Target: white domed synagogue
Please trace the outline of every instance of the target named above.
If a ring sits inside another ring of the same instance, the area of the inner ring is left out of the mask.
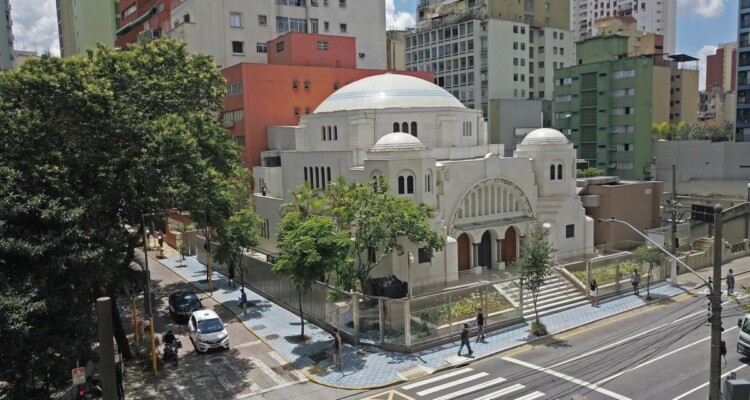
[[[529,133],[510,158],[501,157],[503,145],[490,143],[481,111],[468,109],[447,91],[425,80],[404,75],[385,74],[362,79],[345,86],[331,95],[312,113],[303,117],[299,126],[269,127],[269,150],[263,154],[263,166],[253,169],[257,188],[266,187],[266,195],[255,193],[256,212],[266,220],[261,249],[270,252],[276,252],[275,231],[280,220],[279,207],[291,201],[289,192],[307,180],[312,187],[324,189],[338,176],[364,183],[375,177],[385,177],[390,181],[393,194],[433,206],[437,211],[432,224],[435,230],[446,236],[446,248],[412,268],[412,279],[421,284],[443,283],[456,280],[460,272],[479,267],[501,270],[518,256],[520,244],[531,229],[544,226],[550,228],[550,237],[558,259],[573,258],[593,253],[593,221],[585,216],[575,185],[575,149],[564,135],[554,129],[539,129]],[[408,281],[407,260],[395,253],[383,261],[373,272],[374,277],[392,275]],[[417,256],[418,247],[404,242],[405,250]]]

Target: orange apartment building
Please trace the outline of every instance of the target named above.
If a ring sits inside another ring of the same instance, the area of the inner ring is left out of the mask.
[[[351,37],[296,33],[290,33],[267,42],[268,64],[241,63],[221,70],[227,82],[227,95],[224,100],[222,115],[224,125],[243,148],[243,160],[247,167],[261,166],[261,152],[268,149],[266,127],[276,125],[298,125],[302,116],[314,112],[317,106],[337,89],[362,78],[389,72],[384,70],[368,69],[356,69],[356,39]],[[427,72],[392,72],[414,76],[433,82],[433,74]]]
[[[171,12],[172,0],[120,0],[119,6],[121,21],[121,27],[116,32],[115,46],[120,47],[137,42],[139,34],[144,33],[145,36],[156,38],[163,36],[171,30]]]

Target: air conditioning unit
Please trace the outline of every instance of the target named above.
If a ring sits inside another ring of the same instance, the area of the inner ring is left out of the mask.
[[[223,123],[223,127],[228,128],[230,128],[234,127],[235,123],[235,121],[233,120],[224,120]]]
[[[365,53],[360,52],[359,54],[359,58],[365,58]]]

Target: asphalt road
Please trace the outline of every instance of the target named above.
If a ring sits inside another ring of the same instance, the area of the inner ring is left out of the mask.
[[[524,399],[619,399],[707,399],[708,368],[710,345],[710,327],[707,322],[707,299],[703,295],[689,296],[685,295],[643,308],[552,338],[543,344],[512,350],[466,366],[452,369],[395,387],[390,391],[374,391],[364,398],[382,399],[385,392],[393,393],[393,399],[428,399],[433,400],[464,399]],[[745,313],[737,303],[725,303],[723,313],[724,339],[727,344],[728,353],[722,369],[722,376],[734,370],[740,378],[750,378],[749,360],[743,358],[736,352],[737,336],[737,319]],[[739,299],[742,304],[750,301],[750,296]]]

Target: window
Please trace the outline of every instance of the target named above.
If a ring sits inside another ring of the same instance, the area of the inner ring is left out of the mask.
[[[630,77],[634,77],[635,75],[635,69],[628,69],[630,70],[625,70],[615,71],[613,75],[613,79],[618,79]]]
[[[414,177],[412,176],[408,176],[407,179],[407,194],[413,194],[414,192]]]
[[[235,82],[228,85],[227,86],[227,95],[231,95],[239,93],[243,92],[242,91],[242,82]]]
[[[244,110],[242,109],[236,109],[238,110],[233,110],[227,111],[222,114],[222,120],[225,122],[230,122],[242,120],[244,119]]]
[[[404,194],[405,192],[405,177],[403,176],[399,176],[398,181],[398,194]]]
[[[261,26],[266,26],[267,24],[267,16],[265,15],[258,15],[258,24]]]
[[[557,178],[558,180],[562,180],[563,178],[563,168],[562,164],[558,164],[557,167]]]
[[[415,122],[411,122],[411,134],[415,137],[417,137],[417,123]]]
[[[305,89],[309,89],[311,85],[311,82],[306,80],[305,82],[304,80],[304,87]]]
[[[297,89],[299,85],[298,81],[293,79],[292,84],[293,89]]]
[[[281,33],[288,32],[292,32],[307,33],[307,28],[306,19],[284,17],[276,16],[277,31]]]
[[[550,180],[555,180],[555,165],[550,165]]]
[[[328,49],[328,41],[317,41],[317,45],[316,46],[317,50],[323,51],[327,51]]]
[[[234,13],[230,13],[230,27],[237,28],[241,28],[242,26],[242,22],[241,15],[240,13],[236,13],[232,12]]]
[[[431,261],[431,257],[427,248],[419,248],[418,251],[418,263],[427,263]]]
[[[284,41],[283,41],[276,43],[276,53],[283,52],[285,47]]]
[[[402,125],[402,132],[407,133],[409,133],[409,124],[407,122],[403,122]]]
[[[137,6],[138,5],[134,4],[132,5],[123,11],[122,16],[123,19],[128,17],[136,12],[137,8]]]
[[[322,140],[325,141],[326,141],[326,129],[324,125],[321,129],[322,129]]]
[[[558,102],[570,102],[572,99],[572,95],[560,95],[555,97],[555,101]]]
[[[293,112],[295,116],[299,116],[300,114],[300,109],[299,107],[295,107],[293,110]]]
[[[393,132],[400,132],[400,124],[398,122],[394,122],[393,125]]]
[[[346,8],[346,0],[339,0],[339,7]]]
[[[244,54],[244,42],[240,41],[233,41],[231,42],[232,46],[232,52],[235,54]]]
[[[565,232],[566,238],[573,238],[575,233],[575,225],[573,224],[567,224],[565,228]]]
[[[327,32],[329,31],[329,23],[328,21],[324,21],[324,31]]]
[[[258,42],[257,44],[256,42],[256,52],[259,53],[267,53],[267,44],[262,42]]]
[[[347,33],[347,24],[340,24],[340,33],[345,33],[343,34]]]
[[[320,33],[319,32],[319,24],[318,19],[312,18],[310,19],[311,27],[311,33],[316,34]]]

